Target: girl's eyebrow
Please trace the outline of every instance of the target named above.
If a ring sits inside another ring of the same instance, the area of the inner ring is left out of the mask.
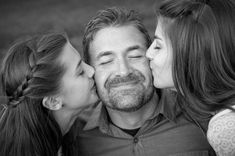
[[[156,39],[163,40],[161,38],[156,35],[154,35],[154,39]]]

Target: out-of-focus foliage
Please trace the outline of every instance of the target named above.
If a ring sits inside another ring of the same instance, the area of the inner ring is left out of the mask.
[[[98,10],[113,6],[125,7],[127,8],[136,10],[140,12],[143,18],[144,23],[147,28],[152,36],[154,32],[155,23],[154,8],[155,4],[161,0],[0,0],[0,61],[4,54],[11,44],[20,39],[34,34],[47,32],[54,31],[66,31],[73,45],[77,48],[79,52],[82,52],[81,42],[85,25]]]

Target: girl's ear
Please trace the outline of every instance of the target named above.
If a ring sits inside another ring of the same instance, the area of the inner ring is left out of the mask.
[[[44,97],[42,102],[43,106],[50,110],[58,110],[62,108],[62,99],[59,97]]]

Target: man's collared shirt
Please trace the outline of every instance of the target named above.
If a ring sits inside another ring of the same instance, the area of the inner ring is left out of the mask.
[[[201,129],[194,124],[188,121],[180,110],[176,106],[176,94],[166,89],[162,94],[161,98],[152,116],[147,120],[136,134],[134,137],[126,133],[108,121],[108,114],[104,105],[101,102],[96,108],[87,122],[84,126],[80,121],[76,121],[76,122],[66,137],[66,155],[77,156],[208,156],[214,155],[214,153],[208,142],[206,137]],[[207,128],[208,121],[199,123]]]

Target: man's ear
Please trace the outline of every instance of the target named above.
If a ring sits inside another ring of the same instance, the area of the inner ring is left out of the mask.
[[[62,103],[63,105],[62,100],[60,97],[44,97],[42,102],[43,106],[50,110],[58,110],[62,108]]]

